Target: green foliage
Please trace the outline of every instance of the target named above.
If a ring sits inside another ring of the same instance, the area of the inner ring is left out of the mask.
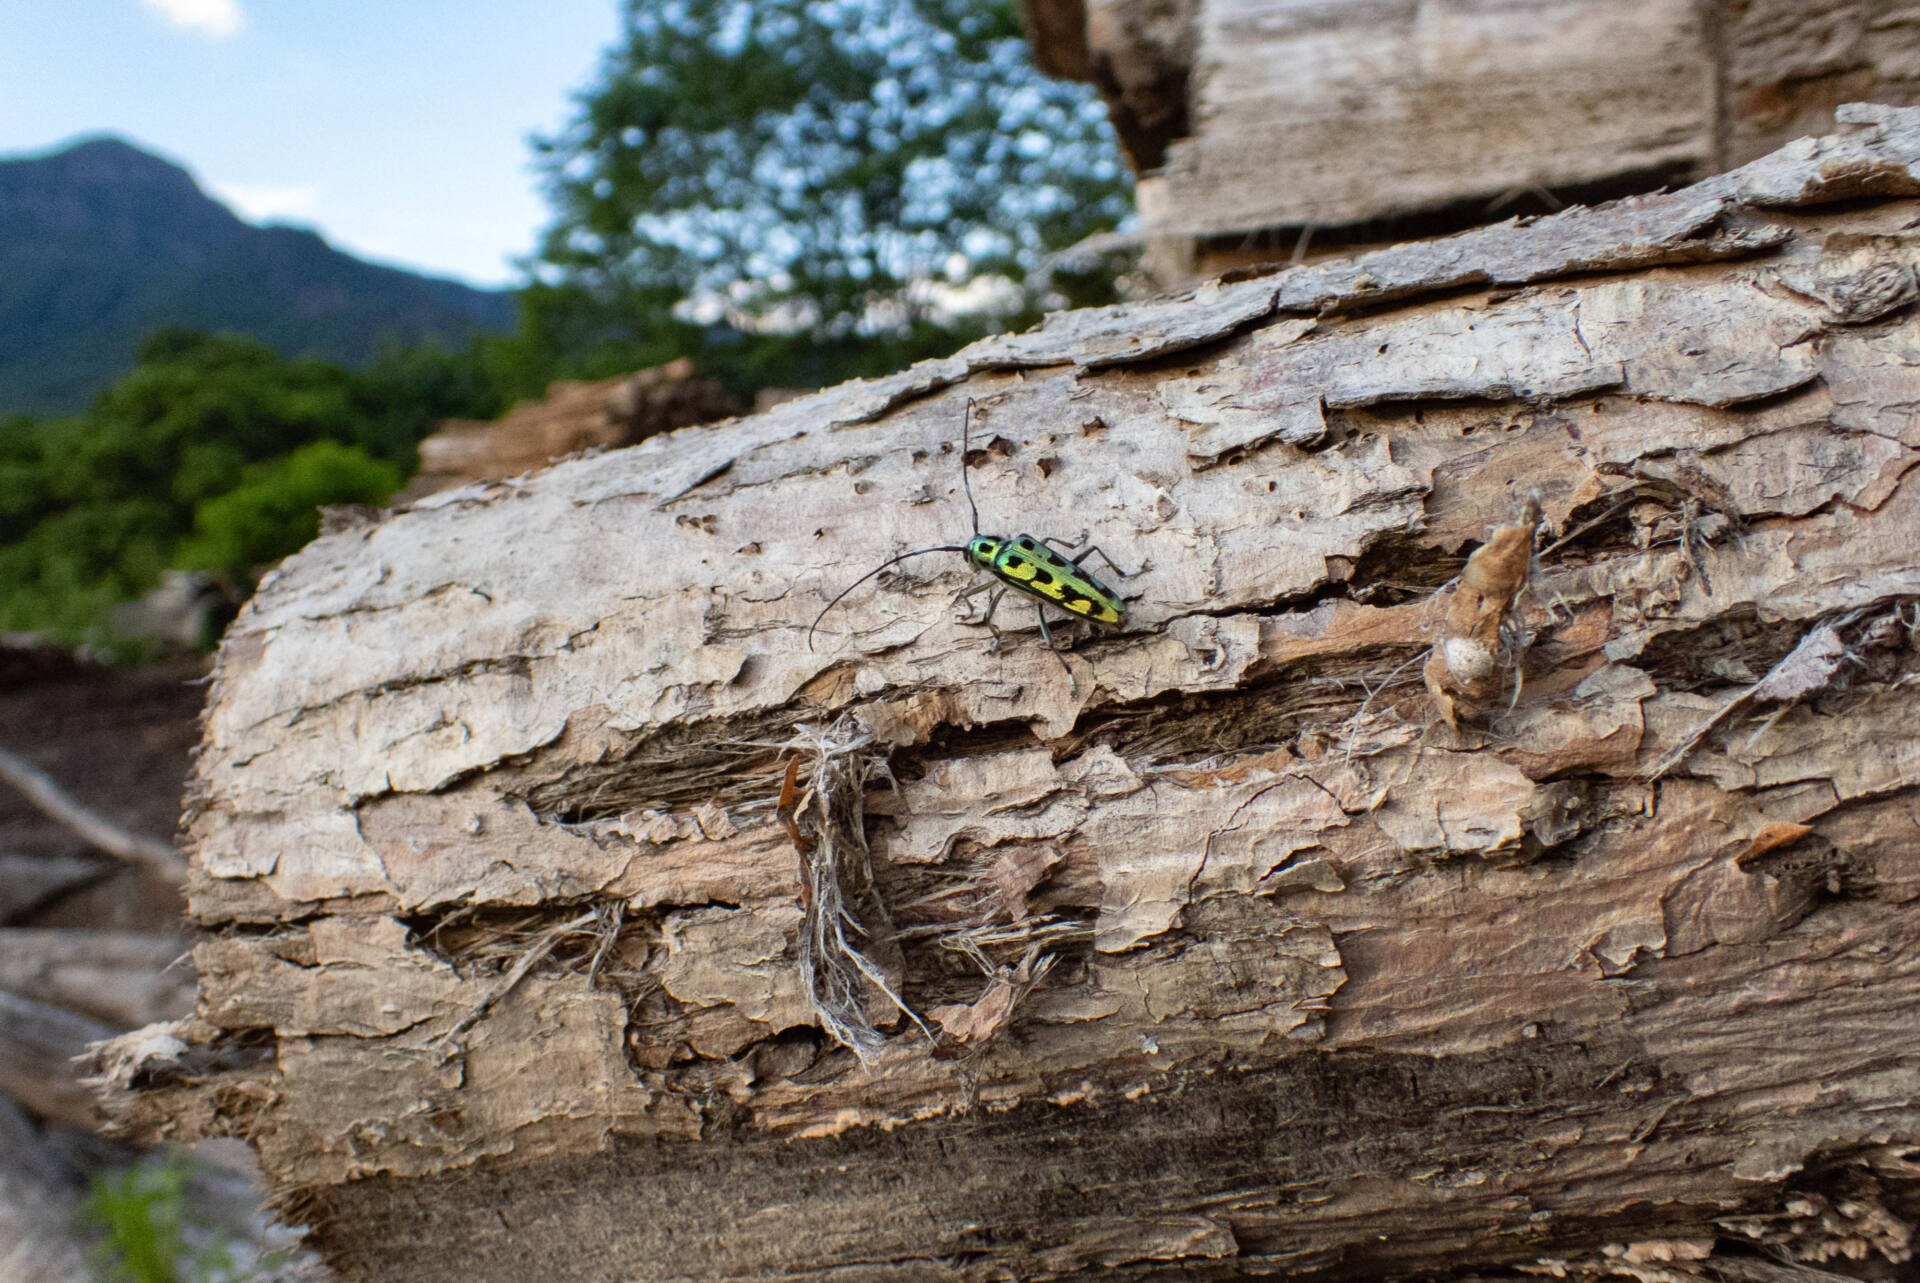
[[[138,1166],[97,1175],[82,1209],[82,1218],[104,1234],[102,1275],[115,1283],[178,1283],[177,1263],[184,1251],[181,1223],[190,1171],[185,1164],[177,1161],[159,1167]]]
[[[175,1152],[159,1163],[143,1163],[120,1170],[97,1173],[81,1210],[81,1219],[101,1236],[97,1266],[102,1283],[176,1283],[234,1277],[231,1256],[217,1238],[197,1250],[187,1243],[187,1202],[193,1167],[185,1156]]]
[[[162,1157],[148,1157],[128,1167],[96,1171],[78,1219],[97,1241],[94,1265],[98,1283],[245,1283],[263,1277],[276,1277],[287,1261],[286,1251],[230,1246],[227,1236],[195,1211],[194,1161],[184,1150],[171,1149]]]
[[[416,466],[416,444],[440,417],[493,415],[502,403],[485,351],[477,344],[460,353],[433,346],[388,350],[357,374],[316,359],[287,360],[253,339],[168,328],[155,332],[141,348],[141,362],[76,417],[39,421],[19,416],[0,420],[0,629],[43,631],[70,641],[105,642],[110,607],[153,586],[167,566],[210,570],[241,584],[259,567],[295,551],[315,534],[319,504],[381,502]]]
[[[518,345],[512,335],[485,335],[473,340],[463,349],[451,349],[436,341],[410,347],[388,344],[373,362],[352,374],[353,406],[365,425],[352,440],[371,455],[397,464],[410,474],[417,465],[416,445],[440,420],[448,418],[491,419],[509,407],[507,374]],[[541,396],[550,376],[545,365],[533,375],[539,382],[520,396]]]
[[[331,504],[379,503],[399,488],[402,479],[395,465],[369,457],[361,448],[321,440],[281,458],[246,467],[238,486],[197,504],[194,515],[195,534],[181,545],[175,558],[178,565],[231,577],[244,576],[251,567],[274,560],[310,541],[318,531],[319,506]]]
[[[803,385],[889,369],[1034,314],[1043,304],[1107,302],[1112,276],[1083,276],[1064,292],[1035,273],[1045,255],[1115,225],[1130,212],[1129,183],[1099,101],[1088,86],[1049,81],[1031,66],[1012,0],[627,0],[622,34],[566,130],[537,144],[556,217],[540,253],[548,279],[523,302],[523,333],[549,350],[586,359],[624,349],[626,368],[689,353],[736,385]]]

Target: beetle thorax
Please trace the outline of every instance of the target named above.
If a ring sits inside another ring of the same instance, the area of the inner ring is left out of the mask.
[[[991,568],[1004,545],[1004,540],[993,536],[974,535],[966,546],[965,553],[970,561],[982,568]]]

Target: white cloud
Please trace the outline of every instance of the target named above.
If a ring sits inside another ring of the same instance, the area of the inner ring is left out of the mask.
[[[213,38],[222,38],[234,35],[244,24],[244,15],[237,0],[139,0],[143,6],[159,14],[171,23]]]
[[[208,186],[245,218],[255,221],[309,216],[317,208],[321,189],[316,186],[284,186],[210,181]]]

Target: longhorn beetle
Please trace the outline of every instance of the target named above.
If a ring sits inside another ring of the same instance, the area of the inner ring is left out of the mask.
[[[808,630],[808,646],[813,649],[813,633],[829,611],[862,583],[903,560],[934,552],[961,552],[972,567],[992,577],[959,593],[961,599],[990,589],[986,613],[976,622],[990,626],[994,611],[1008,588],[1034,598],[1042,638],[1058,657],[1043,609],[1049,604],[1079,618],[1111,627],[1125,626],[1126,601],[1081,564],[1095,553],[1121,578],[1129,577],[1098,546],[1056,550],[1062,542],[1021,533],[1012,538],[980,534],[979,513],[971,493],[967,462],[973,401],[969,398],[963,418],[963,438],[960,458],[963,486],[972,516],[973,532],[968,544],[938,546],[915,550],[890,558],[845,588],[824,607]],[[1075,687],[1078,683],[1063,657],[1059,659]]]

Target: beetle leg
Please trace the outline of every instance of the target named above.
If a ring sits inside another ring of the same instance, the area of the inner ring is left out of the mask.
[[[1056,547],[1074,566],[1082,566],[1087,557],[1097,554],[1115,575],[1121,578],[1131,578],[1133,572],[1127,572],[1118,567],[1104,551],[1096,545],[1089,544],[1075,548],[1068,548],[1063,541],[1043,539],[1050,547]]]
[[[994,589],[989,597],[986,612],[977,620],[969,619],[967,622],[988,627],[992,631],[994,640],[989,646],[988,654],[998,653],[1001,642],[1001,632],[992,622],[993,614],[1006,590],[1005,586],[991,580],[980,587]]]
[[[1036,601],[1036,613],[1044,642],[1060,663],[1069,679],[1071,693],[1077,696],[1078,690],[1076,677],[1072,669],[1059,649],[1054,643],[1044,613],[1044,607]]]
[[[992,617],[1006,591],[1006,586],[998,584],[992,584],[994,590],[989,597],[985,614],[977,622],[983,625],[991,626]]]
[[[988,579],[958,592],[953,599],[955,604],[961,603],[981,592],[1000,587],[994,580]],[[971,607],[964,618],[971,620]]]

